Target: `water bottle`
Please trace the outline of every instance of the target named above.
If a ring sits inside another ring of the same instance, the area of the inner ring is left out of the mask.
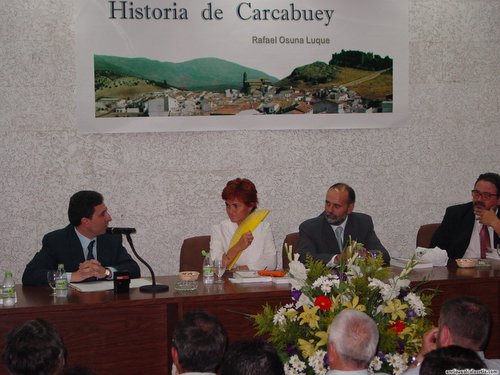
[[[67,297],[68,290],[67,275],[63,264],[58,264],[58,268],[56,272],[55,281],[56,289],[55,291],[56,297]]]
[[[203,280],[204,284],[213,284],[214,282],[214,265],[209,252],[205,257],[203,263]]]
[[[4,274],[4,279],[2,287],[2,299],[3,305],[7,307],[12,306],[16,303],[16,298],[15,285],[14,280],[12,276],[12,272],[8,271],[7,270]]]

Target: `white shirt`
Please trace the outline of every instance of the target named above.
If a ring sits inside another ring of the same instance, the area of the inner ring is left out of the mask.
[[[478,220],[475,220],[471,237],[470,242],[464,254],[463,258],[480,258],[481,256],[480,245],[480,241],[479,234],[483,224],[480,224]],[[489,248],[494,248],[494,232],[492,227],[487,226],[489,234],[490,244]]]
[[[252,233],[254,238],[250,246],[242,252],[235,266],[247,265],[250,270],[262,270],[266,268],[273,271],[276,267],[276,250],[272,233],[269,223],[263,220]],[[211,232],[210,249],[211,259],[220,259],[229,249],[229,244],[238,226],[237,224],[227,219],[218,224],[214,225]]]

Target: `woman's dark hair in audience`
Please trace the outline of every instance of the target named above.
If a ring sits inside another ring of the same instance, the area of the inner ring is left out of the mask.
[[[52,375],[57,373],[65,366],[66,360],[66,350],[62,338],[52,324],[45,320],[41,319],[34,319],[26,322],[10,331],[6,337],[5,347],[2,356],[2,360],[10,374],[15,375]]]
[[[467,349],[457,345],[450,345],[452,346],[441,347],[426,354],[420,368],[420,375],[441,375],[446,373],[446,370],[456,369],[460,370],[471,369],[475,369],[477,370],[486,368],[486,366],[477,353],[469,349]]]
[[[245,340],[237,342],[230,346],[224,358],[220,371],[220,375],[284,375],[284,365],[279,357],[275,348],[269,344],[261,340]]]

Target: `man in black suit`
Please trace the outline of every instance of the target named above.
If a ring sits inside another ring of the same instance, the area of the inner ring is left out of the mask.
[[[105,234],[108,224],[112,219],[100,193],[93,191],[79,191],[72,196],[69,203],[68,214],[70,224],[64,228],[52,232],[45,235],[42,241],[42,248],[26,266],[22,280],[24,285],[47,285],[47,271],[57,269],[58,264],[64,264],[68,277],[68,282],[79,282],[91,279],[112,279],[114,271],[129,271],[131,279],[140,277],[140,270],[138,265],[131,257],[123,246],[121,236]]]
[[[452,206],[447,208],[442,222],[439,228],[435,232],[431,241],[431,247],[438,247],[447,251],[449,258],[453,259],[464,258],[480,258],[485,256],[485,249],[481,250],[481,232],[483,231],[487,248],[493,248],[499,246],[500,224],[500,211],[498,208],[500,204],[500,175],[493,173],[484,173],[479,176],[472,191],[472,202]]]
[[[339,260],[337,255],[341,254],[349,239],[363,243],[364,247],[371,251],[380,251],[386,264],[390,264],[390,255],[381,243],[374,230],[372,218],[368,215],[361,213],[353,213],[355,201],[355,192],[348,184],[338,183],[331,186],[327,192],[325,202],[325,210],[318,217],[307,220],[299,226],[298,252],[303,261],[308,253],[314,258],[323,260],[326,264],[338,264]]]

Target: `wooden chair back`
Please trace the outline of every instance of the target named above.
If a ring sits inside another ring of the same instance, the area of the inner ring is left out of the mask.
[[[197,271],[202,273],[203,263],[204,258],[201,254],[202,249],[208,252],[210,248],[210,235],[204,235],[202,236],[198,236],[187,238],[183,241],[181,248],[180,255],[179,271]]]
[[[429,248],[430,247],[432,238],[435,232],[439,227],[441,223],[433,223],[429,224],[425,224],[421,226],[420,227],[417,233],[416,242],[416,246],[419,247]]]

